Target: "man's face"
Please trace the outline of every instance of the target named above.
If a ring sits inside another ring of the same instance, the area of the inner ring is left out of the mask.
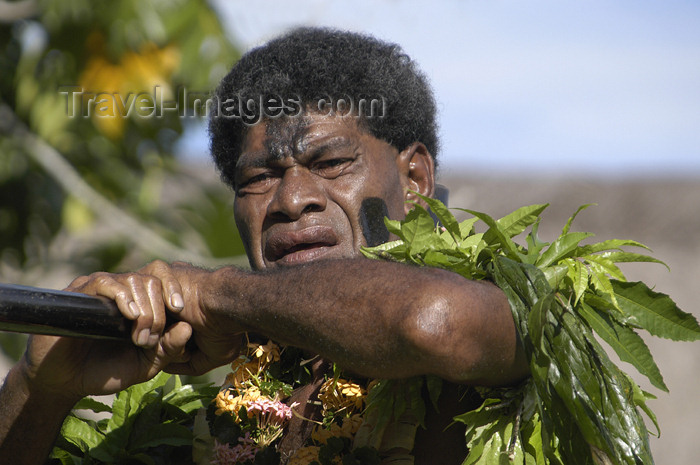
[[[377,224],[380,219],[367,217],[387,214],[391,218],[403,218],[406,183],[397,164],[398,151],[389,144],[359,129],[355,118],[329,117],[311,113],[301,117],[266,121],[250,128],[245,138],[241,155],[238,161],[235,182],[234,215],[252,267],[258,269],[295,265],[315,260],[358,256],[360,247],[367,244],[367,224]]]

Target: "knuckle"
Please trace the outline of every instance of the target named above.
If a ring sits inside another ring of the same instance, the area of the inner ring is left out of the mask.
[[[81,287],[87,283],[90,277],[86,276],[80,276],[71,281],[70,283],[67,287],[67,289],[76,289]]]
[[[163,271],[167,269],[168,267],[167,263],[162,260],[158,259],[149,263],[147,267],[155,272]]]
[[[89,280],[93,282],[96,286],[100,287],[104,287],[109,286],[114,284],[115,282],[114,278],[110,274],[103,272],[98,272],[90,275]]]

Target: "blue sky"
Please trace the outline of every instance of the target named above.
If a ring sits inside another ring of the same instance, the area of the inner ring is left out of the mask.
[[[364,0],[349,2],[316,0],[266,1],[220,1],[216,3],[234,39],[244,50],[258,44],[290,27],[303,24],[331,26],[370,33],[382,39],[399,43],[429,76],[436,93],[440,115],[443,170],[531,174],[541,173],[582,174],[593,176],[648,176],[663,175],[700,176],[700,1],[541,1],[438,1]],[[201,142],[201,131],[194,131],[189,139]]]

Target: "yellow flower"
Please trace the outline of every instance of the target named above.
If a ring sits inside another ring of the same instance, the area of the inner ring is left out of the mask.
[[[311,438],[317,443],[322,444],[326,444],[328,439],[334,436],[330,430],[330,429],[326,428],[321,425],[316,425],[312,431]]]
[[[351,438],[356,434],[363,422],[363,417],[359,414],[355,414],[343,420],[342,428]]]
[[[79,83],[86,93],[94,95],[95,107],[91,111],[92,121],[102,133],[113,139],[118,139],[122,136],[127,115],[137,114],[137,111],[129,111],[137,94],[148,94],[151,101],[155,98],[154,90],[156,85],[162,93],[159,98],[169,100],[173,98],[172,81],[171,77],[180,65],[180,52],[174,44],[160,48],[152,43],[143,43],[139,51],[127,51],[119,59],[117,63],[111,61],[107,54],[103,35],[99,33],[91,33],[88,38],[89,58],[79,78]],[[155,109],[159,102],[152,102]]]
[[[235,395],[232,393],[238,393],[236,390],[226,389],[220,391],[214,401],[218,410],[214,411],[217,416],[227,412],[235,417],[235,421],[239,423],[238,411],[239,413],[241,407],[245,407],[247,409],[249,405],[261,397],[261,393],[257,387],[251,386],[243,392],[243,394]]]
[[[337,413],[343,410],[350,412],[361,410],[366,396],[366,391],[359,385],[343,379],[334,380],[330,379],[321,386],[319,397],[323,405],[324,412],[330,412]]]
[[[249,353],[252,359],[253,358],[257,359],[260,369],[262,369],[271,363],[280,360],[280,353],[279,346],[270,340],[269,340],[265,345],[261,345],[253,343],[248,343],[248,348],[253,350]]]
[[[316,446],[307,446],[299,449],[292,455],[287,465],[307,465],[314,461],[318,461],[318,456],[320,447]]]
[[[240,390],[244,389],[248,381],[259,374],[260,367],[257,362],[248,360],[244,357],[239,357],[231,364],[232,372],[228,374],[225,381],[225,385],[233,386],[240,391]]]
[[[353,439],[363,421],[362,416],[358,414],[355,414],[342,420],[342,426],[335,422],[328,427],[324,427],[321,425],[317,425],[312,432],[311,437],[317,444],[326,444],[329,438],[334,437]]]

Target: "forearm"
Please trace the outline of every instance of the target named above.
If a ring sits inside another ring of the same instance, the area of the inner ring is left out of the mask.
[[[68,414],[74,404],[72,400],[31,391],[20,369],[20,365],[16,365],[8,374],[0,391],[0,457],[3,463],[22,464],[44,464],[51,450],[64,419]]]
[[[278,341],[317,353],[360,375],[388,378],[427,374],[434,374],[453,381],[483,384],[502,384],[514,381],[524,376],[524,364],[516,341],[514,325],[505,297],[500,290],[488,283],[470,281],[447,271],[363,259],[318,262],[305,266],[246,275],[241,281],[240,272],[222,268],[213,275],[205,295],[206,304],[249,330],[263,334]]]

